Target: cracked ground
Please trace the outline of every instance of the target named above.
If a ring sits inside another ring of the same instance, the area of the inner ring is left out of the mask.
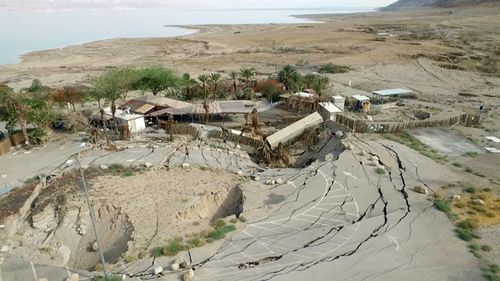
[[[268,209],[265,216],[249,215],[250,220],[244,228],[217,246],[191,250],[197,280],[305,280],[313,275],[316,280],[481,280],[481,273],[476,260],[466,249],[466,244],[454,237],[452,225],[445,215],[435,210],[429,195],[418,194],[413,191],[414,186],[423,185],[432,191],[448,181],[454,175],[443,167],[401,145],[387,141],[365,141],[355,138],[352,142],[354,149],[344,151],[338,160],[328,156],[325,161],[317,161],[303,169],[272,169],[260,173],[262,180],[281,178],[284,184],[267,187],[267,191],[245,190],[247,198],[247,209],[254,210],[264,207]],[[170,164],[202,160],[203,164],[230,170],[242,170],[246,174],[251,173],[253,167],[241,160],[246,158],[227,149],[204,149],[205,144],[201,143],[190,150],[190,157],[185,159],[181,148],[170,160]],[[380,176],[371,162],[374,156],[378,157],[386,172]],[[135,272],[141,272],[153,263],[151,258],[134,265]],[[156,278],[164,280],[176,280],[177,274],[168,274]],[[169,261],[160,259],[153,262],[158,265],[166,266]],[[157,279],[148,274],[143,279]]]
[[[257,172],[262,180],[281,178],[284,184],[265,186],[260,190],[248,188],[244,191],[247,198],[244,215],[249,219],[247,224],[223,242],[190,251],[197,280],[306,280],[312,276],[317,280],[482,280],[479,265],[464,243],[454,236],[452,225],[444,214],[435,210],[429,195],[414,193],[413,187],[420,184],[433,191],[456,176],[452,172],[404,146],[388,141],[367,141],[351,136],[352,150],[345,150],[337,160],[332,157],[317,161],[302,169],[270,169],[260,173],[246,154],[227,145],[214,148],[202,141],[184,143],[177,146],[158,148],[153,163],[167,168],[187,163],[194,165],[205,165],[233,172],[242,171],[247,177]],[[115,273],[126,274],[134,280],[177,280],[178,273],[153,276],[147,272],[153,264],[167,267],[172,260],[164,257],[157,259],[148,258],[114,270]],[[112,154],[113,160],[133,161],[151,158],[143,147]],[[95,164],[106,163],[111,156],[88,157]],[[380,175],[372,163],[375,155],[386,172]],[[8,261],[1,267],[5,278],[9,268]],[[43,270],[43,266],[34,266],[38,269]],[[61,276],[66,270],[61,269]]]

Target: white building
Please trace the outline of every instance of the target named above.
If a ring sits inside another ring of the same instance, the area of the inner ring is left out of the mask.
[[[342,111],[344,111],[345,104],[346,98],[344,96],[338,95],[336,95],[332,97],[332,102],[333,100],[334,105]]]
[[[330,102],[321,102],[323,103],[319,103],[319,110],[318,110],[321,116],[323,117],[324,121],[336,121],[336,115],[341,112],[343,111],[337,107],[334,103]]]
[[[143,115],[135,114],[127,112],[124,110],[117,109],[115,113],[115,117],[117,122],[117,125],[120,127],[126,124],[127,124],[129,129],[130,133],[137,133],[143,131],[146,127],[144,117]],[[112,116],[111,109],[110,107],[104,109],[105,114],[109,116]]]

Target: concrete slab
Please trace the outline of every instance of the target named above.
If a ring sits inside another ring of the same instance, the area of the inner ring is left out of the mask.
[[[463,136],[457,134],[448,129],[444,128],[424,128],[422,129],[412,130],[411,133],[413,135],[419,140],[433,149],[444,154],[451,155],[462,155],[469,152],[483,153],[484,151],[479,147],[473,143]]]

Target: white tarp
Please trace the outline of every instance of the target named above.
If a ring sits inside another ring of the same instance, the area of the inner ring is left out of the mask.
[[[492,153],[500,153],[500,150],[499,150],[495,148],[489,147],[485,147],[486,150]]]
[[[492,136],[488,136],[485,138],[496,143],[500,143],[500,139],[496,137]]]

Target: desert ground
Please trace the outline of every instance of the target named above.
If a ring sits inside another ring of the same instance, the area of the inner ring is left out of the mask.
[[[54,183],[67,193],[68,211],[61,216],[49,199],[54,189],[44,188],[34,203],[18,207],[20,216],[7,216],[2,209],[0,239],[7,247],[0,256],[0,280],[64,280],[75,272],[88,279],[99,271],[97,254],[93,250],[93,241],[82,194],[78,192],[80,178],[69,164],[68,156],[81,152],[81,163],[90,178],[90,193],[107,257],[112,260],[108,268],[113,274],[126,276],[128,280],[178,280],[183,273],[171,265],[181,259],[190,260],[197,280],[303,280],[313,277],[321,280],[485,280],[486,266],[497,263],[500,255],[499,228],[500,156],[483,151],[485,146],[494,146],[484,136],[497,135],[500,129],[500,79],[499,74],[500,4],[488,4],[473,7],[438,9],[407,12],[384,12],[348,15],[318,15],[312,17],[322,23],[216,26],[195,26],[196,34],[176,38],[114,39],[25,54],[19,64],[0,66],[0,82],[19,88],[28,86],[35,78],[52,87],[90,83],[93,77],[109,69],[127,66],[163,65],[179,73],[188,72],[193,74],[236,71],[243,67],[252,67],[263,77],[275,73],[285,64],[295,65],[300,71],[313,71],[327,62],[353,67],[350,72],[330,75],[329,94],[352,95],[385,88],[406,87],[417,91],[417,104],[444,115],[457,111],[477,111],[481,105],[489,109],[481,126],[473,128],[459,126],[416,130],[411,134],[428,146],[423,151],[404,145],[405,141],[393,136],[350,134],[332,137],[313,154],[316,158],[304,167],[272,168],[254,163],[245,149],[233,143],[177,136],[175,141],[147,140],[142,136],[118,143],[119,151],[107,151],[82,145],[83,136],[75,134],[27,153],[20,151],[1,156],[0,171],[6,171],[13,185],[19,186],[36,174],[62,173],[64,180]],[[236,228],[224,238],[171,256],[151,257],[151,251],[179,237],[181,241],[196,238],[219,217]],[[475,219],[479,225],[477,243],[492,248],[484,253],[458,238],[454,222],[465,218]],[[236,186],[245,196],[244,220],[233,220],[234,194]],[[470,202],[475,196],[494,196],[484,204],[495,212],[493,216],[484,216]],[[435,200],[449,200],[451,211],[440,212]],[[159,265],[163,271],[157,274],[151,271]],[[283,115],[278,110],[268,116]],[[0,196],[1,202],[11,202]]]

